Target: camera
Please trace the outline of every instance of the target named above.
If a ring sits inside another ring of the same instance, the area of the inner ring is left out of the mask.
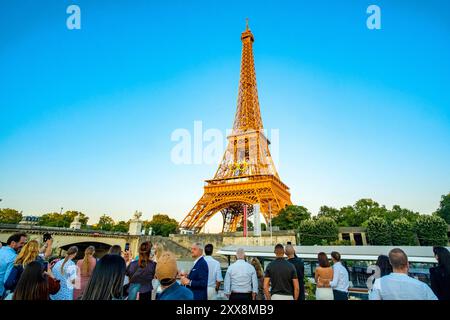
[[[49,233],[45,233],[43,236],[43,241],[45,244],[48,240],[52,239],[52,235]]]

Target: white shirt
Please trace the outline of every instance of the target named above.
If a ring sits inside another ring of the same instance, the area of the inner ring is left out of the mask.
[[[411,277],[403,273],[392,273],[375,280],[374,284],[370,293],[369,294],[369,300],[437,300],[437,298],[433,292],[427,284]]]
[[[232,292],[241,293],[246,293],[250,292],[257,293],[258,291],[258,281],[256,271],[254,267],[243,259],[238,259],[236,262],[229,266],[225,276],[224,285],[224,294],[231,294]]]
[[[208,267],[208,287],[216,287],[216,281],[218,282],[222,282],[223,280],[221,270],[220,263],[211,256],[205,256],[204,258],[207,263]]]
[[[333,289],[338,290],[344,292],[348,292],[349,284],[349,276],[348,272],[341,262],[337,262],[333,264],[333,279],[330,283],[330,287]]]

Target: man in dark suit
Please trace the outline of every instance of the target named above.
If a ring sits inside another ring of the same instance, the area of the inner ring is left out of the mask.
[[[209,272],[207,263],[203,257],[203,245],[200,243],[194,243],[191,248],[191,256],[195,259],[193,267],[187,277],[183,275],[181,279],[181,284],[186,286],[192,291],[194,296],[194,300],[207,300],[208,273]]]

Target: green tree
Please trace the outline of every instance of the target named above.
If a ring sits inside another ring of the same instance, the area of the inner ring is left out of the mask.
[[[390,245],[391,243],[390,231],[390,227],[387,221],[382,218],[377,216],[373,216],[368,219],[364,224],[366,228],[366,230],[369,242],[372,245]]]
[[[99,221],[95,227],[100,230],[110,231],[113,230],[115,223],[113,219],[105,214],[99,218]]]
[[[429,215],[422,215],[417,218],[414,228],[420,243],[423,246],[446,246],[448,243],[448,239],[447,234],[448,226],[444,219],[436,215],[433,216]]]
[[[396,246],[400,246],[402,245],[407,246],[411,246],[416,245],[416,238],[413,224],[404,217],[402,217],[397,219],[392,222],[390,227],[392,244]]]
[[[338,227],[336,223],[332,218],[326,217],[320,217],[320,218],[305,220],[301,222],[298,229],[299,241],[301,245],[325,245],[338,240]]]
[[[304,206],[289,205],[282,209],[277,216],[272,219],[272,225],[277,226],[282,230],[295,230],[299,228],[301,222],[310,218],[311,216],[310,212]]]
[[[315,221],[310,219],[311,220],[305,220],[301,221],[298,229],[298,233],[299,241],[301,245],[314,245],[319,244],[321,243],[321,239],[319,239],[318,235],[315,234]]]
[[[446,194],[448,195],[442,195],[441,198],[440,206],[436,212],[436,215],[440,217],[445,220],[447,224],[450,224],[450,193]]]
[[[261,231],[266,231],[267,229],[267,225],[264,223],[259,224],[261,225]]]
[[[67,211],[62,214],[54,212],[45,214],[40,217],[38,224],[42,226],[57,227],[63,227],[68,228],[76,216],[80,215],[80,219],[81,225],[85,227],[89,218],[82,213],[77,211]]]
[[[147,226],[152,228],[152,231],[153,235],[158,235],[166,237],[177,232],[178,230],[178,222],[174,219],[171,218],[167,215],[161,214],[157,214],[155,215],[154,215],[151,221],[147,223]]]
[[[420,214],[418,212],[414,212],[408,209],[402,208],[398,205],[394,205],[392,209],[393,210],[390,210],[386,211],[385,216],[386,221],[390,223],[394,221],[395,220],[403,218],[407,219],[409,222],[414,223]]]
[[[352,206],[347,206],[343,207],[339,210],[341,218],[341,222],[338,225],[348,227],[353,226],[360,226],[360,219],[357,218],[357,214]]]
[[[127,233],[129,230],[129,226],[130,222],[129,221],[127,222],[123,221],[119,221],[113,226],[112,231],[116,232],[120,232]]]
[[[249,218],[247,221],[247,231],[252,231],[254,230],[254,226],[252,221]],[[240,226],[236,228],[236,231],[243,231],[243,225],[240,225]]]
[[[6,208],[2,209],[0,209],[0,223],[9,224],[18,224],[22,219],[22,213],[14,209]]]
[[[317,217],[327,217],[332,219],[339,225],[343,224],[344,222],[344,216],[343,211],[337,209],[332,207],[325,206],[321,206],[318,213]]]
[[[336,222],[331,218],[327,217],[321,217],[316,220],[315,221],[315,234],[319,235],[323,243],[329,244],[330,243],[338,240],[338,226]]]

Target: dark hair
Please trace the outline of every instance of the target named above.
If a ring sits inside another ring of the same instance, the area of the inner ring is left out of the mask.
[[[380,276],[382,277],[386,275],[388,275],[393,272],[393,269],[391,263],[390,265],[389,257],[385,255],[379,255],[376,264],[380,269]]]
[[[111,246],[108,252],[108,254],[122,255],[121,254],[122,250],[120,245],[115,245]]]
[[[16,233],[12,235],[7,239],[7,245],[9,245],[13,242],[20,242],[20,240],[22,237],[26,237],[28,236],[24,233]]]
[[[339,252],[336,251],[332,251],[331,253],[331,257],[335,260],[339,262],[341,260],[341,256]]]
[[[408,259],[406,253],[402,250],[399,248],[393,248],[389,253],[389,259],[391,266],[392,264],[393,269],[398,269],[407,267],[408,263]]]
[[[138,266],[142,268],[145,268],[150,260],[150,254],[152,246],[152,244],[150,241],[146,241],[140,244],[139,253]]]
[[[279,244],[276,245],[274,249],[274,252],[277,254],[285,253],[284,251],[284,247],[283,245],[279,243]]]
[[[13,300],[49,300],[48,280],[44,272],[43,267],[41,263],[37,261],[33,261],[28,264],[21,275],[13,295]]]
[[[209,256],[212,255],[213,251],[213,246],[212,244],[208,244],[206,245],[205,245],[204,249],[205,255]]]
[[[320,252],[318,255],[318,260],[319,266],[324,268],[329,267],[330,267],[330,264],[327,256],[324,252]]]
[[[444,269],[447,275],[450,275],[450,253],[446,248],[442,247],[433,247],[433,251],[436,256],[437,256],[438,264],[438,265]]]
[[[123,286],[126,269],[126,265],[124,260],[121,256],[114,254],[107,254],[98,261],[95,267],[91,277],[81,298],[81,300],[102,300],[123,299]]]

